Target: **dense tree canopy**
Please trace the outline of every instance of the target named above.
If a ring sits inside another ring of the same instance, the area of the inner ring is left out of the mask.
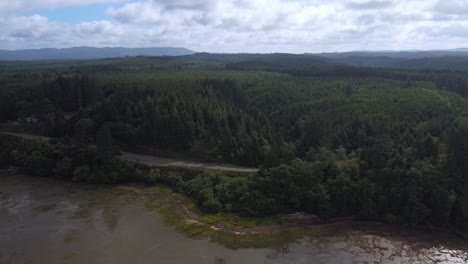
[[[124,149],[136,151],[173,151],[201,159],[262,168],[258,174],[246,176],[216,173],[164,172],[142,178],[148,183],[162,182],[196,199],[204,210],[212,212],[225,211],[251,215],[301,211],[313,213],[323,217],[346,216],[426,226],[455,227],[468,230],[468,76],[460,72],[448,72],[360,68],[295,62],[293,58],[282,64],[284,54],[267,60],[228,64],[209,61],[178,61],[158,58],[124,59],[91,62],[18,66],[14,64],[0,75],[0,120],[7,127],[62,138],[58,152],[44,146],[38,148],[6,147],[0,153],[0,164],[16,163],[30,174],[66,176],[79,180],[113,182],[125,181],[114,168],[125,168],[115,160],[115,143]]]

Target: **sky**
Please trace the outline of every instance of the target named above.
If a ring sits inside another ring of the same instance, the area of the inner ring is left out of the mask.
[[[245,52],[258,52],[263,53],[278,52],[301,53],[335,52],[358,50],[423,50],[468,47],[468,0],[0,0],[0,49],[61,48],[81,46],[106,47],[183,47],[196,51],[232,53]]]

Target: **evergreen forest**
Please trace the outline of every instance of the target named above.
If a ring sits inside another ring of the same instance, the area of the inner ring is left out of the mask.
[[[329,62],[317,56],[278,54],[259,55],[237,54],[199,54],[178,57],[136,57],[83,61],[34,61],[0,62],[0,123],[3,131],[34,134],[57,138],[47,143],[22,141],[5,135],[0,136],[0,166],[17,166],[23,173],[97,183],[116,183],[142,181],[151,184],[162,183],[196,200],[202,210],[209,212],[229,212],[252,216],[259,216],[299,212],[315,214],[325,219],[351,216],[359,219],[468,231],[468,74],[464,71],[417,68],[361,67]],[[259,168],[258,173],[249,174],[182,170],[165,170],[149,175],[134,165],[118,160],[118,153],[122,150],[141,153],[156,153],[209,162]]]

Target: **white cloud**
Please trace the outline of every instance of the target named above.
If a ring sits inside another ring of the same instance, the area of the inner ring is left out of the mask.
[[[337,51],[361,49],[415,49],[450,48],[468,43],[468,16],[459,10],[468,10],[468,2],[453,0],[330,0],[326,1],[314,0],[141,0],[109,7],[107,13],[110,18],[99,21],[85,21],[76,24],[53,22],[42,16],[31,16],[7,15],[0,24],[0,48],[25,48],[30,47],[91,45],[96,46],[181,46],[200,51],[225,52],[306,52]],[[57,8],[64,5],[83,5],[104,2],[115,2],[111,0],[72,0],[68,1],[48,0],[34,0],[30,1],[18,1],[7,8],[21,11],[27,3],[34,7]],[[0,12],[5,11],[6,3],[1,3]]]
[[[468,4],[466,0],[438,0],[434,6],[434,11],[437,13],[441,13],[459,15],[467,15],[468,11]]]
[[[375,0],[366,0],[364,1],[350,1],[346,6],[352,9],[371,10],[386,8],[388,8],[394,5],[395,3],[391,1]]]
[[[80,6],[86,6],[95,4],[112,3],[121,3],[129,1],[127,0],[2,0],[0,3],[0,14],[3,13],[19,12],[38,9],[54,9],[67,7]]]

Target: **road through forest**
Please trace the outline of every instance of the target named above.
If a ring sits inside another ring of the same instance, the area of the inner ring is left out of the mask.
[[[122,152],[120,156],[122,160],[134,162],[150,166],[163,167],[173,166],[180,167],[190,168],[194,169],[215,170],[230,172],[249,173],[253,173],[259,170],[255,168],[246,168],[233,166],[229,166],[207,163],[198,162],[185,160],[173,159],[156,156],[145,155],[126,152]],[[31,140],[38,140],[47,141],[53,139],[49,137],[33,135],[5,132],[0,132],[1,134],[10,135],[16,136]]]

